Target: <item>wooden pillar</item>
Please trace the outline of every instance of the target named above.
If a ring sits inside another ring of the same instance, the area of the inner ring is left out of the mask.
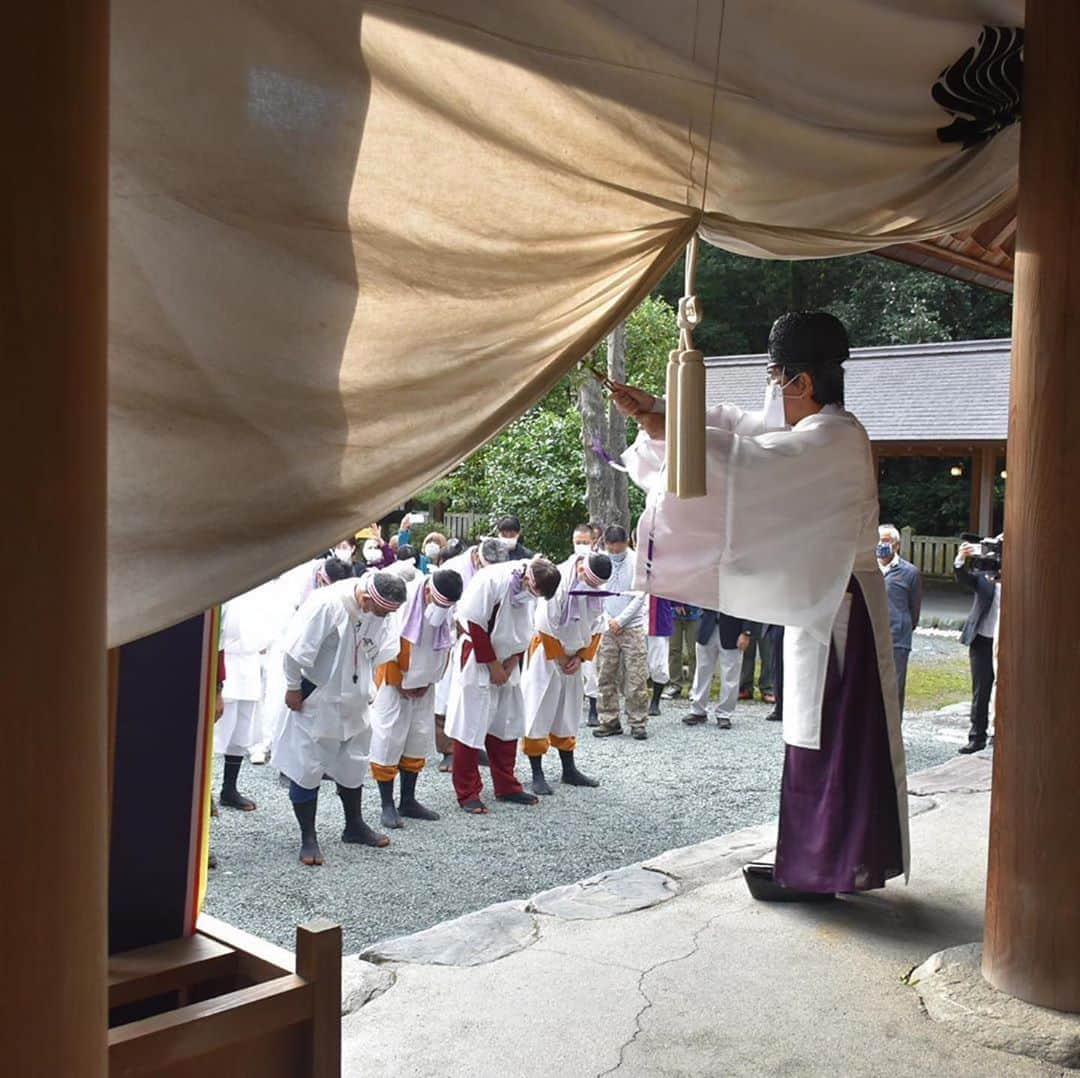
[[[108,4],[103,0],[70,0],[57,4],[17,4],[7,16],[5,166],[0,172],[4,256],[0,265],[0,338],[3,342],[4,398],[5,591],[2,606],[4,666],[4,800],[7,810],[0,922],[4,927],[0,1032],[4,1074],[100,1078],[106,1071],[106,923],[107,809],[105,636],[106,280],[108,165]]]
[[[1076,746],[1076,721],[1080,682],[1075,626],[1080,599],[1080,562],[1062,554],[1061,537],[1077,534],[1080,516],[1074,490],[1080,471],[1076,418],[1080,413],[1080,275],[1073,264],[1080,249],[1080,153],[1080,64],[1080,24],[1073,0],[1029,0],[1026,13],[1024,113],[1021,141],[1019,219],[1015,282],[1009,447],[1009,497],[1006,504],[1006,560],[1004,578],[983,973],[995,987],[1032,1003],[1080,1013],[1080,849],[1075,824],[1080,817],[1080,753]]]
[[[996,459],[994,449],[986,447],[979,447],[973,450],[971,459],[970,476],[969,531],[982,536],[991,535],[993,503],[993,489]]]

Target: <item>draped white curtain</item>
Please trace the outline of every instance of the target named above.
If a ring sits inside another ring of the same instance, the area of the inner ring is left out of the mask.
[[[538,398],[653,287],[697,228],[710,243],[766,258],[850,254],[969,227],[999,209],[1015,191],[1018,129],[1012,126],[976,149],[941,143],[934,132],[951,119],[929,96],[936,75],[974,43],[983,24],[1022,25],[1023,0],[543,0],[437,0],[410,2],[239,0],[163,5],[114,0],[110,289],[110,641],[114,644],[151,632],[266,579],[392,507],[467,455]]]

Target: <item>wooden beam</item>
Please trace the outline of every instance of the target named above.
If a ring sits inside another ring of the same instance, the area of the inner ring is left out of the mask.
[[[0,1040],[4,1074],[102,1077],[106,1071],[106,992],[107,790],[105,635],[106,410],[109,4],[103,0],[68,0],[64,4],[18,3],[5,15],[6,166],[1,172],[0,338],[3,342],[4,392],[3,444],[7,578],[0,618],[5,655],[5,800],[17,820],[7,829],[0,910],[5,932]],[[59,542],[66,546],[61,573],[38,565],[43,546]]]
[[[238,968],[237,951],[199,934],[112,955],[109,961],[109,1008],[186,988],[215,979],[234,976]]]
[[[165,1072],[170,1067],[206,1056],[230,1045],[237,1045],[273,1034],[288,1026],[311,1020],[315,988],[296,974],[279,978],[117,1027],[109,1032],[109,1078],[133,1078]]]
[[[1076,747],[1076,711],[1080,680],[1074,625],[1080,598],[1080,562],[1061,555],[1061,540],[1080,528],[1080,509],[1073,490],[1080,471],[1080,441],[1076,436],[1076,417],[1080,412],[1080,275],[1071,264],[1080,245],[1080,154],[1080,64],[1080,25],[1074,0],[1029,0],[1026,9],[1024,88],[1009,437],[1009,496],[1006,503],[1007,558],[1004,571],[983,971],[992,986],[1038,1005],[1080,1013],[1080,849],[1075,826],[1080,816],[1080,754]]]
[[[311,1044],[311,1078],[339,1078],[341,1066],[341,962],[342,936],[340,926],[327,920],[319,919],[297,929],[296,961],[298,974],[314,986]]]

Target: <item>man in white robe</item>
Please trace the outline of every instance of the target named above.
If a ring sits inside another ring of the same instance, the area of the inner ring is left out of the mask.
[[[578,771],[575,760],[577,734],[582,721],[583,663],[593,660],[600,642],[602,627],[605,621],[604,588],[612,573],[611,560],[603,553],[575,553],[559,566],[560,584],[554,597],[538,602],[535,623],[536,632],[530,644],[522,679],[526,729],[522,747],[531,764],[533,793],[548,796],[554,792],[543,774],[543,759],[549,748],[554,746],[560,755],[563,784],[587,787],[598,787],[598,781]]]
[[[283,662],[287,687],[285,702],[289,710],[273,756],[275,764],[290,781],[289,794],[301,831],[300,861],[309,866],[324,862],[315,829],[319,784],[325,775],[335,781],[346,819],[341,841],[377,847],[387,846],[389,839],[366,826],[361,813],[362,784],[367,770],[371,731],[368,719],[368,695],[374,663],[384,640],[387,616],[399,608],[406,598],[405,584],[395,574],[371,572],[360,578],[352,578],[315,590],[296,614],[285,644]]]
[[[295,613],[314,589],[352,576],[352,565],[334,556],[307,563],[286,572],[267,584],[267,602],[265,608],[266,627],[270,642],[263,657],[263,693],[256,716],[256,727],[259,732],[259,741],[252,748],[250,756],[252,764],[265,763],[281,733],[287,711],[283,701],[286,689],[283,666],[283,650],[285,639]]]
[[[616,387],[615,404],[637,418],[642,432],[623,458],[633,479],[650,493],[639,526],[637,586],[749,620],[786,626],[783,651],[785,764],[776,864],[746,873],[761,897],[797,897],[879,887],[908,868],[906,777],[886,596],[874,553],[877,540],[877,488],[868,436],[855,417],[843,410],[843,362],[849,353],[846,330],[832,315],[818,312],[781,316],[770,332],[765,411],[749,413],[726,403],[710,409],[707,416],[708,495],[687,500],[665,493],[664,403],[637,389]]]
[[[472,815],[488,811],[480,796],[483,786],[479,773],[478,754],[483,748],[487,753],[494,792],[498,800],[528,805],[537,804],[537,796],[524,791],[514,772],[517,742],[524,734],[525,722],[520,669],[522,657],[532,638],[535,599],[553,597],[560,583],[559,571],[549,560],[537,557],[530,561],[505,562],[479,569],[466,588],[457,607],[459,634],[453,660],[461,672],[452,685],[445,730],[453,740],[453,783],[460,806]]]
[[[597,704],[598,690],[598,679],[595,657],[582,663],[583,690],[588,707],[587,723],[591,728],[599,725]],[[573,552],[583,557],[597,549],[597,545],[601,537],[601,530],[587,523],[583,523],[576,526],[572,535]]]
[[[407,585],[407,599],[387,628],[385,652],[378,657],[375,672],[376,694],[371,713],[372,737],[370,753],[371,771],[380,789],[382,825],[391,828],[403,827],[402,817],[431,821],[439,819],[439,815],[416,800],[416,784],[428,756],[435,749],[435,687],[448,666],[453,640],[451,629],[454,608],[462,593],[461,575],[452,570],[438,569],[429,576],[419,576]],[[394,786],[399,772],[401,777],[400,804],[394,805]]]
[[[271,643],[266,618],[269,595],[268,585],[263,585],[226,602],[222,610],[220,647],[224,654],[226,676],[220,694],[223,705],[222,715],[214,727],[214,751],[224,756],[223,782],[219,798],[221,805],[245,811],[254,811],[257,803],[237,790],[238,776],[243,760],[260,739],[256,721],[263,692],[263,654]]]
[[[462,577],[463,588],[468,585],[478,570],[485,566],[503,563],[510,559],[508,548],[499,538],[489,537],[455,556],[445,560],[441,567],[458,573]],[[452,661],[436,689],[435,714],[436,746],[442,758],[438,766],[439,771],[449,773],[452,769],[452,740],[445,734],[445,724],[450,695],[455,679],[460,676],[460,666]],[[486,755],[481,751],[481,763],[486,763]]]

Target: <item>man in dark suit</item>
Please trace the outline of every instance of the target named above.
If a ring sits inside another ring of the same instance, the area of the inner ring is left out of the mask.
[[[972,682],[972,697],[971,720],[968,743],[957,751],[963,754],[976,752],[986,747],[991,692],[994,683],[993,642],[999,616],[1000,600],[1000,574],[969,569],[967,562],[976,552],[976,547],[965,541],[960,545],[954,565],[955,578],[960,585],[973,594],[973,605],[961,632],[961,642],[969,647]]]
[[[876,551],[878,562],[884,577],[890,613],[890,623],[901,713],[903,715],[908,661],[912,647],[913,633],[920,617],[922,593],[921,573],[917,567],[899,556],[900,532],[892,525],[882,525],[879,529],[879,544]]]

